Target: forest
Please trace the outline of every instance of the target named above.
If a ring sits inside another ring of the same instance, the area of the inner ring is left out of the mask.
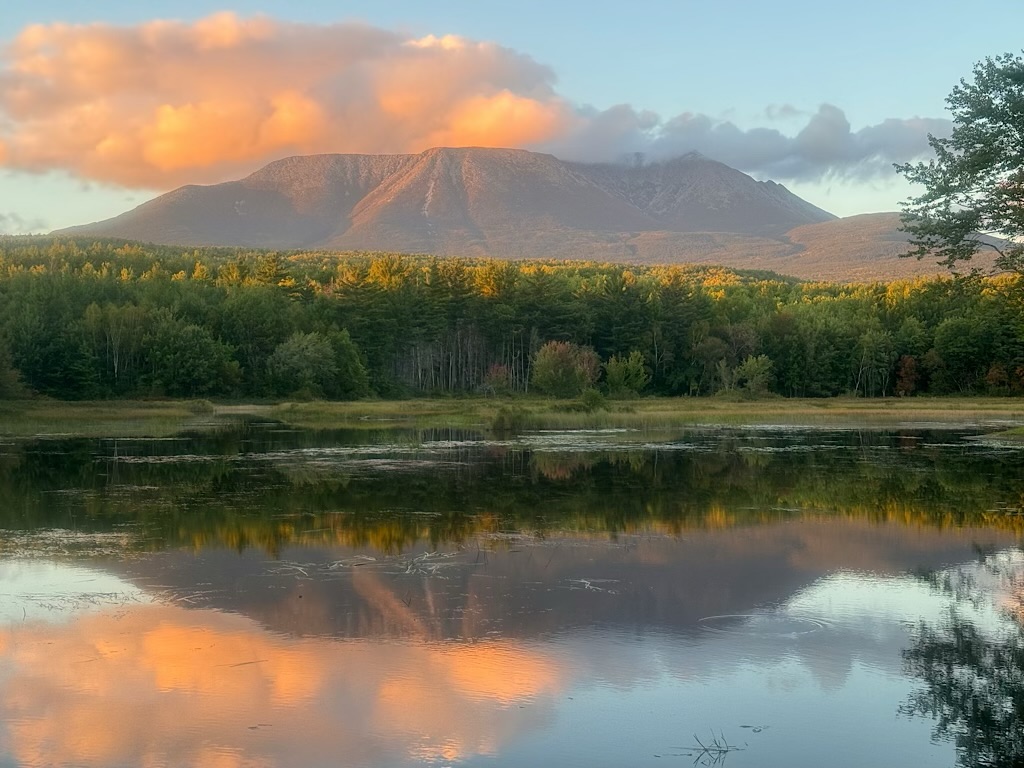
[[[1014,394],[1024,391],[1024,285],[1019,274],[950,276],[871,284],[808,283],[777,275],[705,266],[637,266],[582,262],[473,260],[379,253],[267,252],[217,248],[196,249],[62,238],[0,237],[0,399],[42,395],[66,400],[147,397],[296,398],[323,399],[529,393],[571,398],[593,389],[615,398],[642,395],[699,396],[733,392],[743,396],[827,397],[844,394],[866,397],[912,396],[918,394]]]

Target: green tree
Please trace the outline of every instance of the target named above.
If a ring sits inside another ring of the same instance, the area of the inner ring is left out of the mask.
[[[856,371],[854,393],[869,396],[880,395],[885,396],[897,356],[892,334],[878,326],[866,329],[857,341]]]
[[[338,374],[332,346],[322,334],[297,332],[276,347],[267,360],[269,379],[276,394],[287,395],[301,392],[316,397],[323,397],[332,386]]]
[[[368,374],[360,351],[346,329],[329,331],[325,336],[331,347],[337,374],[325,391],[328,396],[339,399],[356,399],[368,396],[371,392]]]
[[[604,364],[605,378],[605,384],[609,394],[613,396],[635,396],[641,392],[650,381],[650,376],[644,364],[643,355],[635,349],[627,356],[622,357],[614,355]]]
[[[156,326],[146,337],[147,360],[149,372],[147,379],[152,388],[169,396],[190,397],[230,392],[239,382],[239,367],[232,357],[230,348],[213,337],[206,328],[175,318],[168,310],[161,310]]]
[[[1008,53],[975,64],[973,81],[961,80],[946,99],[954,121],[949,138],[928,137],[936,158],[926,163],[898,165],[897,169],[910,181],[924,185],[926,192],[903,205],[903,228],[910,233],[913,257],[938,256],[948,267],[970,259],[985,245],[997,251],[996,265],[1003,269],[1024,271],[1024,159],[1024,58]]]
[[[220,304],[219,336],[237,350],[238,360],[242,367],[243,382],[247,390],[254,393],[261,392],[267,360],[278,344],[284,341],[294,329],[290,302],[285,294],[273,288],[263,286],[233,287]]]
[[[317,332],[309,333],[297,332],[277,346],[267,361],[268,377],[273,393],[279,395],[289,395],[300,393],[314,397],[324,397],[336,399],[354,399],[369,394],[368,378],[357,349],[346,331],[335,330],[325,334]]]
[[[20,380],[20,374],[13,366],[9,349],[4,340],[0,337],[0,399],[11,399],[24,397],[28,394]]]
[[[652,309],[649,300],[647,286],[637,280],[633,269],[620,269],[605,276],[599,281],[593,296],[587,296],[588,302],[592,307],[594,347],[601,356],[619,355],[641,347],[651,326]]]
[[[132,304],[119,306],[109,303],[102,308],[94,301],[87,307],[83,316],[82,324],[92,348],[92,354],[99,364],[103,383],[106,391],[112,394],[122,394],[132,389],[136,384],[138,363],[142,355],[143,342],[149,321],[146,310]]]
[[[982,380],[987,370],[991,344],[991,331],[975,318],[952,317],[945,320],[937,327],[935,334],[934,351],[942,362],[933,376],[940,389],[950,392],[968,393]]]
[[[740,388],[754,395],[762,395],[768,392],[773,382],[773,362],[766,354],[756,356],[749,356],[734,370],[734,379]]]
[[[96,395],[96,373],[93,359],[83,334],[75,324],[62,325],[55,317],[44,317],[28,311],[11,328],[11,351],[14,365],[20,373],[22,380],[34,391],[54,397],[69,400],[85,399]]]

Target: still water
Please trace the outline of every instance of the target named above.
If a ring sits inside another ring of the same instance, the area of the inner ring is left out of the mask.
[[[1024,553],[1024,451],[977,439],[980,430],[747,430],[543,432],[497,442],[467,431],[301,431],[270,423],[243,423],[214,432],[157,440],[0,439],[0,766],[823,766],[1010,766],[1024,761]]]

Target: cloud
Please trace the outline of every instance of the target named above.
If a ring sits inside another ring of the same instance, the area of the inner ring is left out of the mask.
[[[453,37],[413,39],[357,23],[315,26],[221,13],[193,23],[154,21],[131,27],[56,24],[28,26],[8,47],[0,69],[0,163],[28,172],[63,169],[88,179],[131,186],[165,188],[178,183],[221,180],[287,154],[323,152],[416,152],[438,144],[532,145],[564,132],[576,118],[573,109],[552,90],[553,73],[530,59],[500,46]]]
[[[0,212],[0,234],[14,235],[21,234],[29,234],[47,231],[49,228],[46,222],[40,219],[35,218],[27,219],[16,213],[11,212],[7,213]]]
[[[474,643],[345,643],[323,638],[289,639],[267,632],[250,619],[217,612],[151,605],[113,612],[81,613],[63,622],[22,621],[0,629],[0,663],[4,671],[0,710],[5,727],[0,746],[0,761],[21,765],[418,765],[443,758],[453,763],[495,753],[527,732],[542,726],[555,701],[572,681],[558,658],[540,649],[510,641],[484,640]]]
[[[780,121],[796,119],[806,117],[809,113],[791,104],[770,104],[764,110],[764,117],[771,121]]]
[[[696,151],[744,171],[777,179],[812,181],[830,178],[862,180],[893,175],[892,164],[925,156],[929,153],[928,134],[947,136],[952,124],[944,119],[888,119],[879,124],[853,131],[843,111],[836,106],[825,104],[812,114],[795,136],[789,136],[776,129],[761,127],[743,130],[731,122],[700,114],[684,113],[667,120],[624,104],[590,117],[576,132],[548,144],[555,154],[569,159],[613,161],[625,154],[641,152],[651,159],[658,160]]]
[[[945,120],[892,120],[854,132],[840,109],[826,104],[809,118],[791,105],[767,107],[765,121],[807,119],[795,137],[771,128],[740,129],[730,121],[688,112],[668,118],[624,104],[601,111],[574,105],[556,91],[554,72],[527,56],[499,45],[451,36],[414,38],[356,22],[314,26],[262,17],[242,18],[226,11],[191,23],[159,20],[133,26],[51,24],[27,26],[0,54],[0,166],[32,173],[60,169],[84,179],[138,188],[166,189],[182,183],[219,181],[236,177],[284,155],[326,152],[418,152],[433,146],[510,146],[551,151],[567,159],[610,160],[635,151],[659,158],[696,150],[744,170],[798,180],[834,175],[858,177],[891,171],[891,162],[911,159],[927,149],[926,134],[947,130]]]

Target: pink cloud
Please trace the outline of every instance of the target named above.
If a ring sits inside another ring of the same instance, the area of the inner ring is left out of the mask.
[[[552,91],[550,71],[524,56],[491,43],[479,43],[452,36],[414,40],[362,24],[308,25],[222,13],[192,23],[155,21],[132,27],[54,24],[28,26],[8,47],[0,74],[0,131],[0,164],[28,171],[63,169],[89,179],[134,186],[164,188],[186,182],[222,180],[287,154],[329,152],[412,152],[438,145],[516,146],[539,143],[565,132],[575,119],[572,109]]]
[[[767,126],[743,130],[728,120],[685,112],[669,119],[624,103],[603,111],[573,105],[554,90],[554,73],[529,57],[499,45],[451,36],[413,38],[359,23],[310,25],[222,12],[192,23],[158,20],[134,26],[49,24],[27,26],[0,54],[0,167],[32,172],[66,171],[82,179],[147,189],[167,189],[185,183],[206,183],[236,178],[276,159],[293,154],[417,152],[435,146],[515,147],[550,151],[565,159],[607,161],[638,153],[655,160],[696,150],[742,170],[782,179],[860,178],[892,174],[892,165],[928,154],[927,133],[948,133],[948,120],[892,119],[854,131],[842,110],[827,104],[803,113],[790,105],[769,108],[766,118],[802,116],[806,124],[792,137]]]

